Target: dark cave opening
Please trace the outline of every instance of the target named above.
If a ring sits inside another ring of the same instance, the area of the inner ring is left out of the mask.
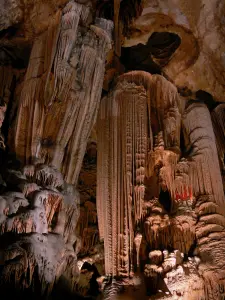
[[[121,54],[121,61],[124,65],[128,71],[131,70],[139,70],[146,71],[152,74],[161,74],[161,69],[166,65],[167,65],[171,58],[174,53],[180,45],[181,41],[180,37],[177,34],[168,32],[154,32],[150,37],[146,45],[140,44],[130,47],[123,47]]]
[[[136,18],[141,14],[142,10],[142,1],[140,0],[120,0],[119,7],[119,19],[122,21],[123,25],[123,31],[124,35],[129,34],[129,25],[132,21],[132,20]],[[96,16],[100,18],[104,18],[109,20],[113,20],[114,18],[114,2],[110,0],[98,0],[96,4]]]
[[[180,147],[182,155],[183,157],[183,153],[185,152],[185,143],[184,134],[182,129],[181,127],[180,136]]]
[[[10,89],[10,96],[9,101],[7,105],[7,108],[1,130],[2,130],[3,135],[5,139],[5,143],[7,146],[8,134],[10,126],[10,123],[16,119],[16,114],[12,115],[13,111],[13,105],[14,95],[16,87],[17,82],[16,81],[16,76],[13,76],[13,77]],[[3,102],[2,105],[4,104]]]
[[[89,290],[88,291],[88,295],[95,296],[96,296],[100,293],[99,288],[99,286],[97,280],[96,280],[100,275],[95,265],[93,264],[87,263],[89,262],[84,262],[84,263],[81,269],[81,272],[84,271],[92,273],[92,276],[89,282],[90,286]]]
[[[208,108],[210,112],[217,107],[220,103],[221,102],[216,102],[211,94],[207,92],[202,90],[198,90],[196,93],[196,96],[198,100],[205,103]]]
[[[168,213],[170,213],[172,208],[172,201],[169,191],[167,190],[163,191],[161,188],[159,195],[159,201],[160,203]]]
[[[154,57],[161,60],[160,65],[162,66],[168,63],[168,62],[172,55],[180,45],[181,41],[180,37],[177,34],[168,32],[154,32],[151,36],[148,42],[150,45],[151,52]]]

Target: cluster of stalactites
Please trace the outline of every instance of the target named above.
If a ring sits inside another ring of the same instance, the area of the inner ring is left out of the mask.
[[[141,213],[141,200],[144,196],[144,171],[145,157],[147,153],[147,107],[146,94],[143,88],[135,89],[135,86],[127,85],[128,89],[117,94],[103,99],[101,104],[100,115],[98,122],[98,154],[97,204],[99,223],[100,236],[104,237],[106,273],[116,275],[118,274],[128,276],[131,270],[131,261],[133,242],[133,222],[132,217],[138,219]],[[132,214],[132,207],[134,210]]]
[[[70,1],[61,12],[57,12],[51,21],[48,29],[35,39],[19,102],[19,106],[15,131],[15,151],[18,157],[26,163],[37,162],[51,164],[61,170],[67,182],[76,184],[79,174],[89,134],[95,122],[99,105],[104,76],[105,64],[105,58],[111,44],[112,21],[96,19],[96,24],[84,29],[84,34],[80,28],[86,23],[90,13],[90,8],[84,5]]]
[[[108,97],[102,100],[98,120],[98,156],[97,179],[97,206],[100,237],[104,238],[105,254],[105,266],[107,274],[129,276],[133,270],[133,260],[134,226],[141,219],[145,190],[144,182],[147,171],[148,153],[153,147],[151,124],[151,110],[156,110],[159,130],[166,132],[166,147],[175,147],[179,146],[180,133],[180,119],[179,102],[176,88],[162,77],[157,75],[151,75],[142,71],[138,72],[131,72],[120,77],[115,88]]]

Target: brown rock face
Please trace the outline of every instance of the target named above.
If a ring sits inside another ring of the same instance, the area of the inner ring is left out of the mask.
[[[144,72],[131,72],[120,77],[116,86],[108,98],[102,100],[98,121],[98,137],[97,202],[100,236],[104,237],[105,253],[105,266],[106,274],[125,277],[143,267],[147,286],[151,287],[149,292],[156,292],[160,287],[160,278],[168,276],[170,271],[178,272],[183,270],[182,264],[183,258],[175,258],[177,254],[168,255],[168,251],[164,251],[164,263],[158,267],[159,259],[156,258],[159,252],[165,249],[174,249],[183,255],[190,255],[195,250],[201,261],[200,265],[195,271],[195,275],[183,279],[188,287],[182,290],[182,298],[197,299],[194,293],[191,297],[189,293],[197,277],[205,280],[194,289],[206,299],[214,299],[218,293],[219,286],[223,285],[223,267],[217,267],[217,255],[222,241],[217,244],[216,240],[223,239],[224,225],[224,193],[211,117],[205,104],[194,101],[185,104],[173,85],[162,77],[157,75],[151,75]],[[180,149],[180,133],[181,127],[187,151],[184,158]],[[149,257],[150,261],[143,256],[139,250],[143,247],[150,252]],[[212,286],[207,286],[208,279],[214,282]],[[137,258],[133,257],[136,249]],[[175,291],[176,296],[181,292]],[[209,256],[211,263],[209,267]],[[166,280],[171,289],[170,283]]]
[[[71,1],[63,1],[56,3],[21,3],[17,1],[10,1],[8,7],[12,6],[9,21],[4,23],[4,29],[21,21],[22,16],[29,15],[24,24],[24,37],[32,46],[29,62],[24,77],[21,71],[15,70],[10,66],[2,66],[0,97],[1,127],[4,120],[8,103],[13,99],[3,129],[7,136],[7,144],[24,166],[24,173],[20,174],[20,169],[10,171],[7,166],[3,167],[3,193],[1,197],[0,228],[3,244],[1,250],[2,263],[1,280],[5,290],[11,287],[20,290],[29,290],[48,298],[54,289],[64,284],[71,293],[76,290],[78,281],[77,254],[81,248],[89,248],[98,241],[97,218],[95,205],[87,201],[84,205],[88,221],[96,224],[94,235],[86,224],[81,232],[87,238],[81,243],[76,233],[76,228],[80,213],[79,196],[76,187],[89,136],[96,119],[103,85],[106,55],[111,46],[113,22],[99,18],[91,25],[91,6]],[[3,32],[3,45],[12,45],[19,36],[7,39],[7,33]],[[32,24],[38,25],[32,33],[26,27],[33,13]],[[1,135],[1,148],[5,149],[4,138]],[[15,94],[11,95],[12,82],[14,82]],[[6,63],[14,63],[14,57]],[[24,14],[16,16],[17,10]],[[3,46],[3,54],[8,53]]]
[[[34,287],[34,291],[38,294],[47,295],[51,292],[53,287],[62,276],[70,281],[72,289],[78,274],[76,263],[77,248],[78,242],[75,232],[75,228],[79,215],[79,195],[75,190],[73,186],[66,185],[63,180],[62,176],[56,169],[43,165],[29,165],[24,168],[23,174],[18,171],[14,175],[18,181],[18,188],[21,192],[6,192],[1,197],[0,225],[1,229],[1,245],[0,249],[1,257],[1,264],[4,266],[1,273],[1,283],[2,289],[7,289],[7,287],[29,288]],[[41,290],[35,289],[38,282],[42,286]]]
[[[14,132],[15,136],[14,145],[17,156],[27,163],[35,161],[52,164],[62,171],[67,182],[76,184],[80,170],[88,139],[97,114],[103,82],[106,54],[110,45],[111,22],[98,20],[82,35],[78,27],[81,22],[85,24],[89,15],[89,8],[77,3],[69,2],[61,12],[57,12],[46,30],[37,37],[32,48],[30,59],[19,101],[19,108]]]
[[[2,299],[13,297],[28,299],[78,299],[83,296],[99,299],[133,299],[225,300],[224,246],[225,242],[225,112],[224,97],[225,87],[224,1],[212,1],[144,0],[49,0],[2,0],[0,4],[0,286]]]
[[[224,71],[225,67],[224,62],[224,52],[225,48],[224,39],[224,2],[219,1],[191,1],[187,2],[174,0],[170,1],[157,0],[151,1],[151,0],[142,1],[143,9],[140,17],[135,20],[131,26],[131,34],[125,39],[124,46],[127,47],[138,45],[147,45],[149,38],[152,38],[154,33],[167,32],[177,34],[181,40],[180,45],[170,58],[167,64],[162,68],[165,75],[179,87],[186,87],[193,92],[200,90],[204,90],[211,94],[219,101],[224,101]],[[156,64],[160,63],[154,51],[147,54]],[[160,54],[160,43],[155,48]],[[164,47],[161,51],[161,59],[163,56]]]

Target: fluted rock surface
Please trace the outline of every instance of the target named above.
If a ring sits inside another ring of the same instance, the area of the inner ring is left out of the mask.
[[[161,76],[138,71],[125,74],[119,77],[117,84],[108,97],[102,100],[97,124],[98,142],[97,189],[97,209],[98,213],[100,237],[104,239],[105,257],[105,273],[113,276],[132,277],[137,270],[143,270],[146,286],[149,293],[156,293],[161,287],[161,277],[169,289],[175,293],[171,299],[200,299],[220,299],[219,292],[224,285],[224,267],[218,261],[222,255],[223,235],[225,223],[224,210],[224,194],[215,136],[209,110],[204,103],[195,101],[187,101],[179,96],[175,87]],[[169,255],[166,249],[173,249],[177,253],[183,253],[184,261],[193,271],[188,277],[184,276],[182,266],[175,271],[177,263],[174,264],[174,254]],[[212,114],[218,113],[220,117],[214,118],[214,126],[223,126],[223,114],[219,105]],[[153,256],[154,251],[163,251],[165,262],[160,266]],[[223,149],[221,141],[223,137],[223,129],[217,139],[219,157],[222,157]],[[183,282],[182,292],[175,288],[176,281],[182,277]],[[196,254],[201,258],[197,258],[198,266],[191,266],[191,262]],[[182,132],[186,152],[182,152],[180,142]],[[157,294],[160,300],[164,295]],[[185,259],[191,254],[189,262]],[[147,257],[147,251],[153,251]],[[165,279],[175,277],[172,281]]]
[[[133,234],[136,226],[140,221],[142,216],[142,208],[145,195],[145,177],[147,173],[147,168],[148,154],[153,148],[153,135],[151,125],[151,114],[156,113],[157,119],[154,125],[157,130],[164,130],[166,146],[169,148],[175,148],[179,146],[180,119],[180,114],[178,106],[178,95],[173,85],[162,77],[142,72],[132,72],[121,76],[115,89],[108,98],[104,98],[101,104],[98,121],[98,144],[99,150],[97,176],[97,206],[99,222],[100,237],[104,238],[105,248],[106,273],[116,275],[130,275],[133,271],[133,248],[134,238]]]
[[[225,176],[224,161],[225,149],[224,72],[224,2],[217,0],[188,1],[144,0],[48,0],[3,0],[0,4],[0,131],[0,274],[1,292],[7,295],[10,290],[34,291],[38,298],[58,297],[75,298],[74,290],[95,296],[102,290],[103,300],[127,297],[134,299],[217,300],[225,298],[224,240],[225,217],[224,202]],[[97,119],[97,135],[87,143]],[[14,165],[10,151],[22,162]],[[96,163],[97,167],[97,204],[96,199]],[[78,190],[81,194],[80,205]]]
[[[61,12],[59,11],[55,14],[46,30],[37,36],[32,49],[29,64],[18,101],[18,109],[15,127],[11,137],[11,142],[18,157],[25,163],[39,162],[51,164],[61,170],[67,182],[76,184],[90,133],[95,121],[99,105],[104,76],[105,58],[110,46],[112,25],[111,21],[97,19],[96,24],[84,29],[84,35],[79,26],[86,23],[89,15],[89,7],[70,1]]]

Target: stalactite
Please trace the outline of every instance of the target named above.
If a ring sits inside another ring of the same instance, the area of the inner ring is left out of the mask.
[[[61,23],[61,27],[59,35],[56,53],[54,61],[54,91],[51,100],[52,101],[46,105],[51,105],[51,104],[55,97],[60,98],[63,96],[64,100],[71,85],[71,80],[74,72],[73,68],[69,65],[68,61],[77,36],[78,25],[83,8],[87,9],[82,5],[78,3],[75,3],[71,1],[66,6],[63,11]]]
[[[154,205],[151,209],[150,216],[146,218],[144,225],[145,231],[145,237],[150,249],[162,249],[169,248],[176,249],[183,253],[188,254],[195,240],[195,226],[196,220],[193,214],[190,214],[182,212],[182,214],[177,213],[174,217],[171,217],[162,210],[155,210],[160,207]]]
[[[44,99],[43,77],[45,61],[50,59],[46,53],[47,51],[45,42],[46,43],[48,32],[43,32],[40,36],[36,38],[31,52],[30,61],[27,70],[20,97],[20,102],[17,117],[15,136],[15,150],[19,158],[27,163],[30,163],[30,159],[35,157],[37,154],[37,150],[40,143],[43,129],[43,122],[44,108],[43,97]],[[48,29],[51,31],[52,28]]]
[[[121,55],[121,30],[120,26],[121,26],[119,17],[120,13],[120,0],[114,0],[114,21],[115,27],[114,31],[115,35],[115,53],[119,58]]]
[[[109,167],[107,176],[109,176],[105,183],[108,188],[108,200],[106,203],[100,202],[98,206],[100,213],[99,227],[104,226],[104,218],[106,217],[109,225],[108,228],[100,229],[100,232],[104,234],[106,254],[106,273],[116,275],[119,269],[121,274],[128,276],[132,268],[131,255],[132,257],[133,239],[132,232],[133,222],[132,218],[134,213],[135,222],[140,218],[141,212],[141,199],[143,199],[144,193],[143,183],[144,177],[143,171],[147,149],[147,103],[144,90],[140,88],[135,89],[135,85],[127,84],[126,89],[120,85],[117,88],[116,95],[106,99],[107,103],[103,102],[100,113],[99,121],[99,145],[104,147],[105,134],[109,135],[112,131],[112,139],[108,138],[109,144],[107,146],[108,152],[99,153],[99,161],[104,170],[99,169],[101,178],[105,172],[104,164],[105,160],[112,161]],[[97,193],[105,194],[100,183],[100,187]],[[104,130],[101,134],[100,126],[104,126]],[[133,156],[133,147],[136,152],[136,156]],[[119,153],[125,153],[125,157],[119,155]],[[119,169],[123,170],[119,175],[117,171]],[[134,208],[134,212],[132,214],[132,204]],[[133,193],[132,186],[136,187]],[[118,263],[117,257],[121,258]],[[112,221],[117,219],[117,222]]]
[[[152,149],[151,114],[152,109],[158,112],[158,123],[162,132],[166,126],[167,137],[165,146],[169,148],[168,152],[160,152],[163,157],[166,175],[162,176],[166,182],[166,187],[173,193],[173,182],[171,178],[174,177],[175,167],[179,155],[179,151],[172,152],[179,146],[180,134],[180,111],[179,100],[176,89],[173,85],[160,76],[139,71],[126,74],[119,77],[115,90],[110,93],[109,97],[102,100],[98,120],[98,150],[97,189],[97,209],[98,213],[100,237],[104,238],[106,274],[127,276],[132,275],[133,269],[134,228],[142,220],[142,210],[145,192],[144,180],[151,168],[148,153]]]
[[[111,21],[97,19],[95,25],[91,25],[81,34],[82,29],[78,27],[86,23],[89,16],[90,8],[82,4],[70,1],[60,13],[56,13],[47,30],[43,32],[36,38],[32,50],[30,60],[21,94],[16,126],[15,149],[17,155],[23,162],[48,163],[61,170],[68,183],[76,184],[79,174],[89,135],[97,116],[104,76],[106,55],[111,46],[111,38],[113,25]]]
[[[141,266],[140,265],[140,248],[142,240],[142,233],[141,235],[140,233],[136,235],[134,239],[134,243],[136,248],[136,253],[137,257],[136,259],[137,263],[137,267]]]

